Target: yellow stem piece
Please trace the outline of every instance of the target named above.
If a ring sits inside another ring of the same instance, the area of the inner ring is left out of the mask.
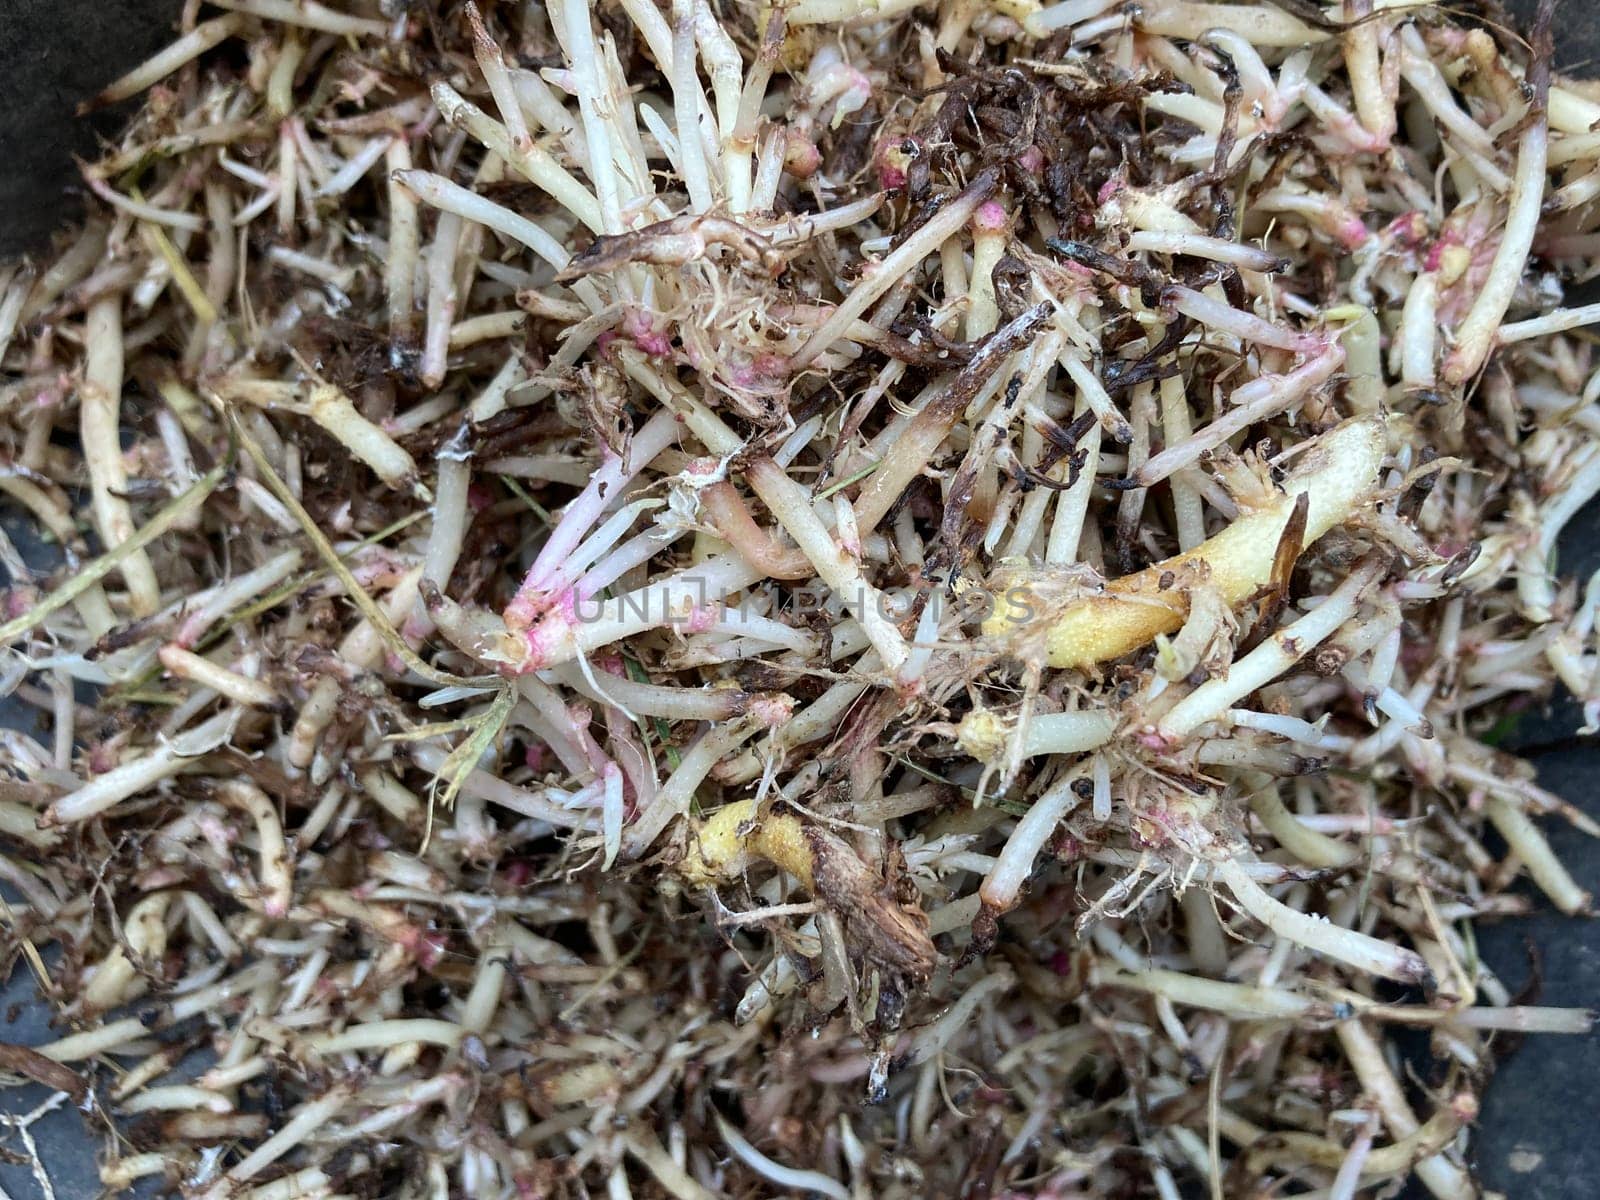
[[[813,897],[839,916],[850,941],[871,961],[895,975],[926,981],[938,960],[923,913],[903,905],[886,885],[883,875],[861,859],[848,843],[819,824],[806,824],[785,809],[770,810],[758,818],[755,800],[746,800],[725,806],[700,826],[678,871],[694,886],[707,887],[738,877],[754,859],[765,860],[794,877]]]
[[[814,887],[813,852],[799,820],[787,811],[769,811],[747,834],[740,831],[756,817],[756,801],[749,799],[730,804],[719,810],[702,825],[679,869],[688,881],[695,886],[707,886],[739,875],[753,858],[766,860],[794,877],[809,891]]]
[[[1204,581],[1219,592],[1231,609],[1239,607],[1270,581],[1279,541],[1301,494],[1308,504],[1301,550],[1350,517],[1375,492],[1386,444],[1385,427],[1379,418],[1358,418],[1321,435],[1302,453],[1297,469],[1284,480],[1280,497],[1242,513],[1229,527],[1193,549],[1106,584],[1103,591],[1052,604],[1033,583],[1021,583],[995,597],[995,611],[982,625],[985,635],[1017,641],[1028,632],[1043,630],[1049,667],[1079,668],[1121,656],[1183,626],[1189,607],[1187,582]]]

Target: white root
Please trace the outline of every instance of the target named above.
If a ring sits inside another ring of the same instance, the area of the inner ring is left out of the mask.
[[[1398,1140],[1414,1135],[1421,1126],[1405,1097],[1398,1082],[1388,1067],[1381,1047],[1359,1020],[1339,1022],[1335,1029],[1363,1088],[1373,1100],[1390,1135]],[[1421,1161],[1416,1167],[1417,1176],[1439,1200],[1464,1200],[1477,1192],[1465,1170],[1450,1154],[1439,1154]]]
[[[175,677],[184,679],[223,695],[241,707],[276,708],[283,702],[272,686],[173,644],[162,647],[158,654],[161,665]]]
[[[1384,559],[1374,556],[1357,566],[1337,589],[1321,601],[1315,609],[1279,631],[1232,665],[1225,676],[1203,683],[1158,721],[1156,734],[1175,743],[1206,722],[1218,719],[1234,703],[1277,678],[1349,622],[1358,610],[1364,591],[1375,583],[1387,565]]]
[[[94,303],[89,309],[84,330],[87,353],[80,399],[80,437],[88,471],[97,531],[107,549],[116,549],[135,534],[132,509],[124,497],[128,489],[128,478],[119,439],[124,368],[122,296],[113,294]],[[120,567],[136,616],[147,616],[160,607],[160,587],[147,553],[142,548],[125,555]]]
[[[293,868],[281,820],[276,805],[260,788],[241,779],[220,783],[216,790],[217,797],[226,805],[240,809],[250,818],[256,828],[258,857],[260,863],[261,905],[266,916],[276,918],[287,914],[293,898]]]
[[[994,189],[996,181],[992,173],[980,176],[881,262],[873,267],[820,327],[810,337],[793,358],[792,369],[801,371],[844,335],[851,322],[863,315],[869,306],[882,296],[903,276],[963,227]],[[794,22],[797,15],[791,11],[789,19]]]
[[[1059,823],[1076,801],[1072,785],[1078,781],[1075,775],[1058,782],[1034,802],[1008,838],[1000,855],[978,890],[984,907],[1003,913],[1014,907],[1021,889],[1032,870],[1034,862]]]
[[[1244,910],[1278,936],[1362,971],[1405,983],[1429,984],[1433,977],[1422,955],[1401,946],[1379,940],[1288,907],[1272,897],[1236,862],[1230,859],[1214,864],[1213,870]]]
[[[241,14],[231,14],[200,23],[155,55],[108,85],[93,98],[92,106],[99,107],[117,104],[148,89],[182,67],[244,29],[246,22]]]
[[[190,766],[191,760],[198,759],[226,742],[238,717],[237,709],[225,709],[183,734],[164,742],[145,756],[115,767],[52,803],[39,820],[46,827],[84,821],[101,814]]]
[[[1545,95],[1536,95],[1519,143],[1517,166],[1505,224],[1487,278],[1455,333],[1455,346],[1443,364],[1443,376],[1446,382],[1458,387],[1476,375],[1493,347],[1495,337],[1520,281],[1535,237],[1547,179],[1547,160],[1549,145],[1549,121]],[[1548,63],[1544,63],[1545,86],[1548,90]]]

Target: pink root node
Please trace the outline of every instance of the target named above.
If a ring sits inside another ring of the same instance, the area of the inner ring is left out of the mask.
[[[655,327],[649,316],[641,312],[633,311],[624,318],[622,329],[624,334],[642,351],[652,357],[663,357],[671,353],[672,345],[670,336]]]
[[[720,613],[715,607],[708,606],[704,607],[697,606],[690,609],[686,616],[678,625],[679,629],[688,634],[697,634],[707,632],[716,626]]]
[[[722,466],[721,461],[714,457],[705,456],[694,459],[684,468],[684,474],[689,477],[711,479],[715,478],[721,470]]]
[[[1427,234],[1427,221],[1422,213],[1414,210],[1394,219],[1386,228],[1386,236],[1393,241],[1410,249],[1419,247]]]
[[[750,703],[746,712],[765,728],[775,728],[790,720],[795,707],[793,699],[786,695],[775,694],[756,697]]]
[[[973,226],[976,231],[986,233],[1002,232],[1006,227],[1007,215],[1004,206],[994,200],[989,200],[979,206],[973,217]]]
[[[1169,751],[1175,747],[1176,742],[1154,727],[1148,727],[1136,735],[1136,739],[1142,747],[1153,752],[1161,753]]]
[[[886,190],[901,190],[907,185],[909,165],[920,151],[920,145],[915,139],[906,137],[894,137],[881,142],[875,156],[875,167],[881,187]]]
[[[1370,235],[1364,223],[1358,217],[1351,217],[1340,223],[1338,234],[1340,241],[1349,249],[1355,249],[1364,244]]]
[[[528,885],[533,881],[535,873],[533,867],[527,860],[515,859],[505,864],[501,872],[502,879],[506,885],[512,888],[520,888]]]
[[[28,612],[36,601],[37,596],[32,589],[19,587],[11,589],[7,592],[5,608],[8,618],[14,619]]]
[[[516,594],[502,614],[507,628],[514,632],[527,630],[532,645],[533,625],[546,623],[553,617],[560,618],[564,626],[570,625],[574,613],[576,598],[572,588],[568,587],[552,595],[544,593],[537,588],[524,587]]]
[[[536,624],[525,625],[521,629],[525,651],[521,662],[508,664],[504,673],[517,677],[541,669],[557,659],[562,649],[570,646],[573,624],[571,618],[559,611],[550,611]],[[511,627],[509,616],[506,623]]]
[[[1452,231],[1447,231],[1436,240],[1430,248],[1424,262],[1425,270],[1431,272],[1436,271],[1440,268],[1445,251],[1460,243],[1460,235]]]
[[[807,179],[820,168],[822,159],[820,151],[812,140],[797,132],[792,131],[787,135],[785,146],[784,169],[790,175],[798,179]]]
[[[446,937],[441,933],[417,929],[409,931],[401,937],[401,941],[414,960],[425,970],[431,970],[443,957],[446,947]]]

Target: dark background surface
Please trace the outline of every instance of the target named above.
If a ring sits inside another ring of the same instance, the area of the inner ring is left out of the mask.
[[[119,113],[100,114],[91,122],[74,118],[73,107],[171,39],[178,0],[0,0],[0,75],[9,85],[0,104],[0,259],[37,247],[81,211],[81,189],[72,156],[93,157],[97,131],[114,132]],[[1484,1185],[1523,1200],[1591,1200],[1600,1194],[1600,1106],[1594,1091],[1600,1072],[1600,1036],[1530,1038],[1501,1062],[1487,1095],[1481,1125],[1472,1143]],[[1564,918],[1542,905],[1534,916],[1478,927],[1478,945],[1485,960],[1515,993],[1538,965],[1540,1003],[1583,1007],[1600,1004],[1600,924]],[[1572,704],[1557,702],[1546,711],[1528,714],[1505,744],[1535,759],[1543,784],[1600,818],[1597,749],[1573,736],[1581,720]],[[96,1164],[102,1138],[65,1105],[30,1127],[61,1200],[81,1200],[99,1192]],[[1557,65],[1580,74],[1600,75],[1600,3],[1570,0],[1557,13]],[[0,1091],[0,1187],[17,1200],[43,1196],[28,1167],[5,1163],[5,1152],[24,1148],[10,1122],[45,1099],[42,1088]],[[51,1039],[45,1006],[31,1004],[36,991],[24,967],[0,991],[0,1015],[18,1004],[17,1016],[0,1027],[0,1040],[31,1044]],[[1561,550],[1561,573],[1582,580],[1600,566],[1600,511],[1592,505],[1571,524]],[[1548,825],[1553,844],[1583,886],[1600,892],[1600,844],[1554,821]],[[22,524],[4,515],[6,527],[25,554],[39,548]],[[1415,1063],[1416,1079],[1425,1084],[1430,1072],[1423,1045]],[[34,719],[0,705],[0,719]],[[1508,6],[1525,20],[1534,0]]]
[[[118,112],[99,114],[91,121],[74,117],[75,106],[170,41],[180,4],[175,0],[0,0],[0,77],[6,84],[0,103],[0,261],[38,244],[82,211],[82,187],[73,157],[95,158],[96,128],[113,134],[119,125]]]

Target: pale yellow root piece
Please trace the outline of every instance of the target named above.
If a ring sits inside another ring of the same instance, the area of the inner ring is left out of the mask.
[[[1302,550],[1349,517],[1374,494],[1386,445],[1385,427],[1379,418],[1358,418],[1325,433],[1300,453],[1296,470],[1282,482],[1282,494],[1274,500],[1242,511],[1230,526],[1193,549],[1106,584],[1103,592],[1072,598],[1061,607],[1024,582],[995,597],[995,611],[983,624],[983,634],[1013,641],[1042,629],[1049,667],[1079,668],[1121,656],[1181,627],[1188,613],[1188,594],[1183,582],[1201,577],[1235,609],[1270,581],[1278,544],[1300,495],[1308,497]]]
[[[166,952],[167,934],[164,918],[173,897],[172,892],[158,892],[143,898],[131,908],[123,920],[122,927],[127,949],[122,945],[114,947],[93,973],[81,994],[83,1009],[89,1013],[100,1013],[143,995],[149,985],[148,977],[140,972],[135,960],[158,960]]]
[[[839,915],[853,939],[876,964],[912,979],[926,979],[938,960],[922,913],[904,909],[884,888],[881,876],[865,863],[844,840],[818,824],[807,824],[785,809],[774,809],[758,816],[757,802],[752,799],[726,805],[698,827],[678,868],[681,875],[693,886],[706,887],[738,878],[755,860],[764,860],[788,873],[816,898]]]
[[[754,858],[768,861],[797,879],[808,891],[814,889],[813,852],[798,818],[784,810],[769,811],[746,833],[741,830],[756,817],[757,805],[753,798],[726,805],[702,824],[691,842],[688,855],[679,865],[679,871],[693,886],[706,886],[739,876]]]

